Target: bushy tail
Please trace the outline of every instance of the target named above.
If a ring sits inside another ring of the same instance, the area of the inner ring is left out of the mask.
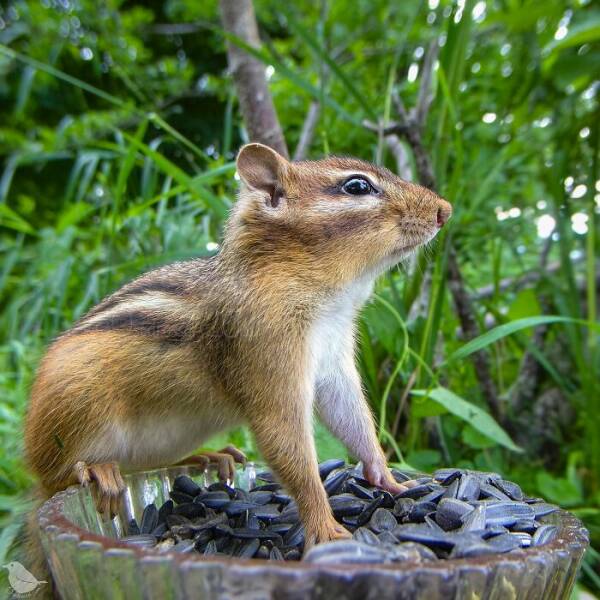
[[[41,486],[37,485],[33,489],[30,496],[33,506],[26,518],[25,525],[25,536],[21,560],[22,565],[35,576],[38,581],[45,581],[48,582],[38,587],[32,597],[36,600],[48,600],[60,597],[54,593],[54,588],[51,576],[41,543],[37,518],[37,513],[42,504],[48,499],[48,495]]]

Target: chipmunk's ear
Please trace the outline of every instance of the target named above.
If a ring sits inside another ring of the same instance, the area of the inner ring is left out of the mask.
[[[251,143],[242,147],[238,154],[236,164],[238,173],[242,180],[250,187],[268,193],[273,207],[278,204],[282,189],[280,183],[282,173],[288,163],[286,159],[268,146],[258,143]]]

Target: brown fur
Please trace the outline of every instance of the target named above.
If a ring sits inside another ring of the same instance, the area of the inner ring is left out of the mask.
[[[310,422],[316,390],[308,339],[325,306],[355,281],[371,273],[373,277],[434,234],[438,212],[447,220],[451,207],[430,191],[402,180],[386,170],[352,158],[338,158],[290,163],[264,146],[252,144],[241,149],[237,165],[244,185],[228,222],[221,251],[213,258],[174,264],[143,275],[107,298],[52,344],[42,362],[32,391],[25,436],[27,459],[47,495],[74,482],[73,469],[76,462],[97,463],[116,461],[125,469],[160,466],[177,460],[184,448],[175,447],[187,435],[186,424],[207,421],[211,433],[239,422],[249,423],[263,455],[297,501],[310,541],[328,540],[344,534],[334,520],[319,479]],[[348,378],[357,390],[356,431],[346,429],[336,432],[365,463],[365,474],[376,483],[393,488],[355,369]],[[369,175],[379,191],[371,207],[357,206],[362,201],[339,190],[349,172]],[[136,441],[154,423],[157,430],[170,419],[181,419],[181,433],[173,436],[173,446],[155,450]],[[352,330],[348,330],[348,356],[353,354]],[[200,445],[203,439],[191,439],[192,447]]]

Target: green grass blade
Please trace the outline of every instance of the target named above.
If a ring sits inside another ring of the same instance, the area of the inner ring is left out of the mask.
[[[393,384],[397,377],[408,355],[409,341],[408,332],[404,321],[396,309],[385,299],[375,293],[374,298],[384,306],[393,315],[399,326],[403,335],[403,345],[401,354],[387,382],[380,400],[379,429],[379,439],[382,440],[387,416],[387,403]]]
[[[0,43],[0,52],[8,57],[21,62],[29,66],[44,72],[79,88],[105,100],[110,103],[123,108],[129,105],[126,102],[119,98],[83,81],[49,65],[14,50]]]
[[[511,334],[524,329],[541,325],[555,323],[567,323],[589,325],[588,321],[555,315],[522,318],[499,326],[473,339],[450,355],[441,366],[446,365],[456,360],[463,359],[472,354]]]
[[[291,30],[296,33],[307,45],[316,57],[327,65],[333,75],[337,77],[353,98],[359,103],[371,120],[376,121],[377,117],[371,105],[367,99],[356,87],[352,81],[331,57],[329,54],[300,22],[292,10],[291,10],[283,3],[278,3],[273,7],[282,12],[286,17]]]
[[[35,236],[37,233],[33,227],[15,211],[5,204],[0,204],[0,226],[19,232]]]
[[[208,26],[221,35],[230,42],[244,50],[249,54],[266,65],[272,65],[278,72],[292,83],[309,94],[314,100],[320,100],[322,95],[319,89],[314,86],[308,81],[275,57],[271,53],[267,53],[264,49],[258,49],[248,44],[240,38],[216,26]],[[356,125],[362,127],[361,120],[348,113],[343,107],[329,96],[324,96],[323,99],[327,105],[334,109],[339,116]]]
[[[151,112],[148,116],[149,120],[168,133],[175,139],[188,148],[199,157],[206,161],[210,160],[209,156],[190,140],[175,129],[165,121],[155,112]]]

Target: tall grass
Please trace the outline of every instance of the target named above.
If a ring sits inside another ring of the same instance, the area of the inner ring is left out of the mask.
[[[424,26],[427,10],[416,2],[407,16],[392,6],[387,13],[393,28],[367,22],[364,38],[373,26],[387,45],[374,59],[362,54],[371,47],[358,36],[345,38],[335,54],[331,22],[319,22],[324,12],[307,19],[302,11],[267,1],[261,17],[285,24],[285,35],[254,50],[210,21],[204,29],[243,47],[274,70],[273,89],[283,123],[301,123],[308,101],[320,101],[322,114],[311,152],[353,153],[395,166],[382,140],[362,127],[363,120],[394,119],[392,92],[398,92],[410,108],[416,98],[416,82],[406,81],[406,71],[425,36],[443,36],[445,41],[434,76],[432,110],[423,132],[440,190],[455,206],[454,217],[436,244],[409,265],[396,269],[378,281],[374,301],[364,309],[359,323],[360,363],[364,384],[378,420],[379,437],[392,461],[428,470],[444,463],[498,471],[521,482],[528,490],[571,507],[585,518],[597,540],[600,536],[600,411],[596,273],[596,208],[592,191],[597,180],[598,126],[589,138],[589,161],[559,151],[566,132],[576,131],[576,124],[568,122],[543,139],[530,116],[504,96],[474,87],[482,104],[495,102],[499,121],[513,112],[520,124],[481,124],[482,107],[470,103],[463,86],[472,86],[472,56],[485,35],[497,35],[499,25],[485,31],[470,18],[474,2],[469,0],[461,8],[454,6],[446,15],[438,8],[435,27]],[[219,157],[207,152],[175,128],[159,107],[138,105],[129,88],[117,97],[50,64],[1,45],[3,58],[20,63],[21,89],[36,89],[36,71],[87,97],[94,97],[115,109],[91,137],[62,149],[24,147],[7,156],[0,179],[0,501],[0,565],[18,530],[10,524],[31,481],[21,461],[21,427],[30,381],[45,345],[101,298],[127,280],[156,265],[215,252],[236,187],[230,153],[243,134],[230,87],[226,92]],[[506,431],[518,421],[511,411],[511,396],[525,354],[534,354],[543,369],[539,392],[556,387],[579,418],[555,440],[560,449],[553,463],[525,453]],[[501,281],[538,268],[542,243],[531,224],[542,195],[552,209],[560,236],[552,242],[549,258],[560,263],[558,272],[520,291],[501,289]],[[451,245],[456,248],[482,335],[474,340],[463,339],[447,287],[447,263]],[[58,164],[68,173],[63,189],[53,189],[52,210],[41,220],[35,213],[35,200],[17,197],[15,186],[23,174],[42,178]],[[578,161],[586,165],[588,230],[584,243],[571,230],[569,198],[564,183]],[[473,351],[489,351],[506,418],[499,424],[490,415],[469,361]],[[511,230],[493,211],[497,207],[519,206],[523,216]],[[343,450],[318,428],[321,455],[340,454]],[[540,347],[532,344],[532,327],[549,326],[548,343]],[[528,44],[532,38],[514,33],[496,43]],[[252,439],[243,431],[234,434],[237,443],[253,453]],[[491,298],[479,299],[476,288],[492,283],[495,291]],[[571,262],[572,252],[585,250],[584,268]],[[14,98],[14,111],[24,111],[23,94]],[[547,144],[555,151],[549,165],[542,155]],[[495,137],[510,133],[508,141],[496,144]],[[587,565],[588,583],[598,575]],[[579,291],[582,277],[585,284],[585,303]],[[334,2],[330,18],[341,18]]]

